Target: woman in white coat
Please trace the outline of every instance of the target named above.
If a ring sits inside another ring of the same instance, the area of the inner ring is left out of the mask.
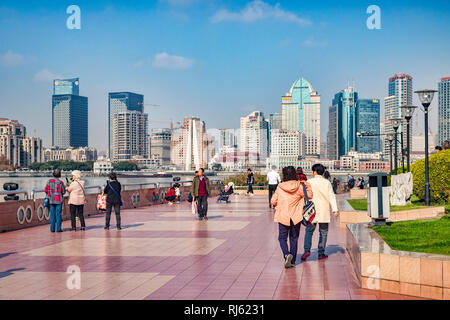
[[[318,256],[319,260],[329,257],[325,254],[325,249],[327,240],[328,228],[331,219],[330,216],[332,211],[336,218],[339,214],[336,199],[332,186],[329,180],[325,179],[323,175],[325,171],[325,167],[320,164],[316,164],[312,167],[313,179],[308,180],[311,186],[313,196],[312,200],[316,209],[316,215],[313,223],[309,224],[306,228],[304,244],[304,253],[300,260],[305,261],[310,255],[313,234],[318,223],[319,226],[319,231],[320,235],[318,247]]]

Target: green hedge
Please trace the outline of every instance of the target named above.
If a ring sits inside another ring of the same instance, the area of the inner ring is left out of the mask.
[[[236,186],[243,186],[247,185],[247,173],[243,173],[238,175],[237,175],[224,180],[224,183],[227,184],[232,181]],[[254,173],[254,181],[255,181],[253,185],[256,186],[263,184],[264,186],[268,184],[266,177],[266,175],[262,175],[260,174]]]
[[[450,150],[445,150],[429,156],[429,173],[430,193],[431,201],[440,203],[445,202],[449,203],[450,189]],[[411,171],[413,174],[413,192],[421,199],[425,199],[425,158],[416,162],[411,165]]]

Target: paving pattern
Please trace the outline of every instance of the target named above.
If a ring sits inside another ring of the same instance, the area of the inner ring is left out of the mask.
[[[64,233],[50,233],[48,225],[0,234],[0,299],[162,299],[211,300],[228,299],[237,300],[250,299],[267,300],[272,299],[307,300],[324,299],[418,299],[411,297],[366,290],[359,288],[345,248],[345,232],[335,220],[331,224],[328,239],[327,260],[317,260],[318,232],[314,234],[312,255],[307,262],[300,263],[300,254],[295,268],[284,269],[282,256],[278,241],[278,226],[273,221],[273,210],[268,208],[267,196],[233,196],[230,203],[216,203],[214,198],[209,200],[208,221],[197,221],[191,212],[190,204],[186,202],[174,205],[161,205],[123,211],[122,216],[123,230],[117,230],[113,227],[108,231],[103,230],[104,216],[100,215],[86,219],[87,231],[70,232],[70,220],[63,223]],[[304,228],[302,226],[299,244],[299,253],[303,251]],[[116,224],[114,214],[110,225]]]

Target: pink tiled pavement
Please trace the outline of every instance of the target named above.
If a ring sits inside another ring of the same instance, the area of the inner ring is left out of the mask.
[[[78,265],[83,273],[117,273],[145,275],[156,274],[156,280],[147,279],[148,286],[142,286],[134,288],[123,284],[111,291],[91,289],[86,296],[100,298],[113,297],[156,299],[204,299],[208,300],[231,299],[255,299],[259,300],[280,299],[344,300],[349,299],[415,299],[410,297],[361,289],[358,285],[345,248],[345,229],[340,229],[334,221],[330,227],[327,252],[329,260],[317,261],[317,247],[318,233],[314,234],[312,255],[307,262],[300,263],[300,255],[303,250],[304,227],[300,231],[298,266],[285,270],[278,241],[278,227],[273,221],[273,211],[268,208],[267,197],[260,196],[250,197],[241,196],[230,204],[217,204],[213,198],[209,200],[209,221],[196,221],[190,212],[190,205],[186,203],[171,206],[162,205],[123,211],[122,216],[123,231],[119,231],[114,228],[108,231],[103,230],[104,215],[87,218],[87,231],[70,232],[70,222],[63,222],[64,233],[50,233],[48,225],[0,234],[0,298],[9,296],[7,290],[15,289],[16,294],[29,292],[34,288],[27,281],[26,273],[37,272],[51,274],[65,272],[70,265]],[[91,255],[86,255],[89,248],[83,247],[72,256],[69,248],[75,248],[77,241],[87,245],[93,242],[84,240],[96,238],[104,246],[114,243],[117,256],[102,255],[103,248],[96,248],[99,252],[89,251]],[[167,246],[162,242],[161,248],[135,248],[141,242],[158,238],[167,239]],[[187,241],[178,239],[189,239],[198,254],[183,255],[183,244]],[[63,241],[67,251],[62,255],[52,254]],[[26,280],[13,281],[18,274]],[[54,298],[54,290],[50,290],[47,297]],[[198,225],[212,223],[210,228]],[[145,252],[154,252],[158,255],[149,255]],[[116,223],[114,215],[110,224]],[[121,288],[126,288],[127,292],[120,292]],[[46,298],[44,292],[38,297]],[[248,223],[233,223],[241,220]],[[44,256],[43,252],[53,252]]]

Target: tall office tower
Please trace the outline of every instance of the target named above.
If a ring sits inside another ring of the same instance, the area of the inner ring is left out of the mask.
[[[358,99],[356,106],[356,131],[361,133],[364,132],[368,132],[372,135],[377,135],[375,136],[367,136],[357,137],[356,146],[356,150],[360,153],[372,153],[381,152],[380,141],[380,101],[377,99]]]
[[[67,95],[65,94],[74,95],[79,95],[79,78],[75,78],[71,79],[57,79],[53,81],[53,94],[56,95]]]
[[[185,118],[182,127],[174,129],[172,137],[171,154],[171,163],[182,167],[186,170],[197,170],[200,168],[206,168],[208,160],[208,148],[210,147],[206,133],[206,129],[205,122],[195,117]]]
[[[439,82],[438,87],[439,94],[438,103],[439,104],[438,109],[438,132],[439,140],[438,142],[440,146],[445,142],[450,140],[450,77],[444,77],[446,78],[441,78],[441,82]]]
[[[141,111],[124,111],[122,112],[117,112],[113,114],[113,122],[112,126],[113,130],[112,156],[111,160],[115,162],[131,160],[135,156],[141,155],[142,150],[146,148],[146,139],[142,138],[145,136],[142,133],[146,131],[147,128],[148,118],[147,114],[144,115],[144,119]]]
[[[225,147],[236,147],[237,145],[237,136],[235,132],[235,129],[223,128],[224,129],[219,129],[218,153],[219,152]]]
[[[384,150],[384,146],[387,142],[389,149],[389,142],[387,141],[385,133],[386,131],[385,126],[386,128],[386,123],[390,121],[385,120],[381,120],[380,123],[380,138],[379,136],[380,149],[383,154],[383,159],[385,160],[389,160],[389,154],[385,154]]]
[[[295,131],[304,132],[306,139],[306,156],[320,156],[320,95],[314,90],[309,82],[305,78],[300,78],[295,81],[288,93],[282,97],[282,128],[289,131]]]
[[[259,111],[254,111],[247,116],[240,118],[240,147],[241,151],[248,155],[248,159],[246,160],[246,164],[251,165],[255,165],[262,164],[268,156],[268,123],[264,117],[264,113]]]
[[[269,152],[270,155],[271,151],[271,141],[272,131],[282,129],[282,122],[283,116],[282,118],[282,113],[274,113],[269,115],[268,128],[268,138]]]
[[[68,94],[52,95],[52,147],[66,148],[73,147],[75,148],[88,146],[88,98],[83,96]]]
[[[339,160],[340,156],[345,155],[352,149],[356,150],[356,106],[358,98],[357,92],[355,92],[353,87],[348,87],[335,95],[332,104],[332,105],[329,109],[329,133],[328,137],[329,141],[329,159],[334,160]]]
[[[149,157],[150,159],[154,159],[156,163],[162,166],[170,164],[170,157],[171,135],[171,130],[164,128],[162,129],[153,129],[150,136]]]
[[[114,93],[109,93],[108,104],[108,157],[112,159],[114,158],[113,149],[113,115],[116,113],[130,111],[137,111],[142,113],[144,100],[144,96],[139,94],[128,92],[112,92]],[[141,150],[138,155],[145,156],[145,150]],[[145,131],[143,139],[147,136],[147,131]]]
[[[272,138],[271,145],[272,152],[270,156],[270,166],[275,166],[279,169],[281,169],[288,166],[292,166],[296,167],[300,166],[300,161],[305,157],[306,153],[306,139],[304,133],[297,131],[289,131],[282,129],[274,129],[272,132]]]
[[[27,166],[35,162],[43,162],[43,152],[42,141],[40,138],[26,137],[26,127],[15,120],[11,120],[3,118],[0,118],[0,156],[5,157],[13,167]]]
[[[400,107],[407,105],[412,105],[413,96],[412,77],[408,75],[399,73],[389,79],[388,92],[389,96],[385,98],[385,120],[388,120],[398,118],[403,118],[404,116],[403,112]],[[404,148],[406,148],[408,142],[407,141],[406,127],[406,120],[402,122],[402,123],[397,132],[400,133],[404,132]],[[385,122],[385,134],[393,134],[394,132],[391,121]],[[389,144],[386,139],[385,142],[383,152],[385,158],[389,156]],[[410,128],[410,139],[409,144],[411,144],[413,122],[412,120]],[[399,148],[401,154],[401,145]],[[400,136],[398,136],[398,137],[400,141]]]

